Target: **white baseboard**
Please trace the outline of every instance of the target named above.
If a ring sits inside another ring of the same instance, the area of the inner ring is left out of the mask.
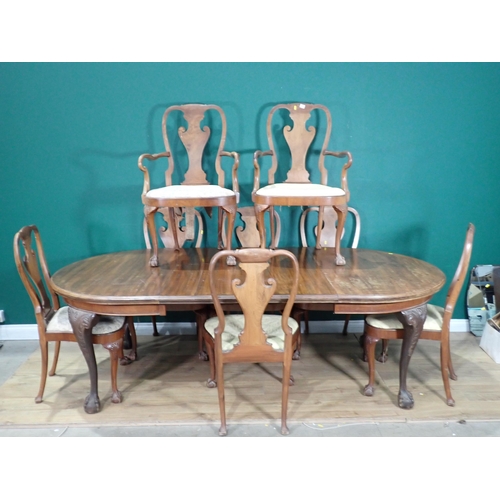
[[[37,324],[29,324],[27,325],[0,325],[0,340],[38,340]],[[160,335],[178,335],[195,334],[195,322],[164,322],[157,325]],[[332,320],[330,321],[309,321],[309,328],[310,333],[342,333],[344,322],[340,320]],[[465,319],[455,319],[451,320],[450,329],[450,333],[458,333],[469,332],[469,320]],[[136,323],[136,331],[137,335],[151,335],[153,331],[152,323],[142,323]],[[363,332],[363,320],[353,320],[349,322],[349,333],[360,334]]]

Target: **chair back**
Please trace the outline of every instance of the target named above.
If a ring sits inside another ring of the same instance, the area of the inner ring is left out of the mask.
[[[180,247],[187,246],[186,243],[190,241],[195,248],[200,248],[202,243],[204,232],[204,221],[199,211],[191,207],[183,209],[179,208],[175,208],[175,222],[177,229],[177,236]],[[175,248],[175,241],[171,223],[170,222],[168,207],[163,209],[158,209],[167,225],[159,227],[159,235],[165,248]],[[147,249],[151,249],[151,244],[146,217],[143,220],[143,231],[146,247]]]
[[[17,269],[24,285],[33,304],[38,326],[44,330],[47,324],[55,313],[60,307],[59,298],[53,290],[51,286],[51,278],[46,261],[41,239],[38,229],[35,225],[30,225],[22,228],[14,235],[14,257]]]
[[[313,219],[311,216],[313,212],[317,213],[322,209],[324,210],[323,215],[323,226],[320,237],[320,243],[322,247],[335,247],[335,241],[337,229],[337,223],[338,219],[337,212],[330,206],[324,207],[310,207],[302,212],[299,223],[300,227],[301,244],[304,247],[310,246],[307,241],[308,229],[312,223]],[[351,248],[357,248],[359,241],[361,226],[360,216],[356,209],[349,206],[348,211],[352,216],[353,220],[354,232],[352,236],[352,241]],[[316,241],[318,227],[314,226],[313,231],[315,236],[314,241]],[[342,233],[341,238],[344,238],[345,232],[345,227]],[[318,222],[316,217],[315,221]]]
[[[168,168],[165,173],[166,186],[175,184],[192,185],[211,184],[207,177],[206,171],[203,167],[204,162],[210,162],[215,168],[219,185],[224,187],[225,178],[224,171],[221,166],[221,156],[231,156],[224,151],[227,129],[226,117],[224,111],[218,105],[190,104],[169,106],[164,113],[162,121],[162,131],[165,148],[168,155]],[[212,151],[208,154],[205,150],[213,130],[217,130],[218,143],[216,152]],[[172,178],[176,162],[182,163],[182,172],[176,174],[179,178],[174,182]],[[175,129],[184,149],[173,139],[172,129]]]
[[[475,226],[471,223],[469,223],[467,228],[465,241],[461,257],[453,279],[449,287],[445,303],[444,312],[443,325],[446,325],[450,323],[457,300],[463,286],[468,271],[473,247],[473,243],[475,231]]]
[[[240,216],[242,224],[240,225],[236,224],[235,229],[236,236],[239,244],[242,248],[256,248],[260,247],[260,236],[257,224],[257,220],[254,206],[238,207],[237,211]],[[274,209],[272,211],[274,222],[274,226],[271,227],[271,233],[273,236],[271,239],[271,246],[275,247],[279,246],[279,242],[281,233],[281,220],[279,215]],[[225,213],[223,213],[223,226],[224,230],[222,236],[223,245],[226,246],[226,240],[227,240],[225,222],[227,217]],[[271,211],[265,211],[271,216]]]
[[[323,143],[315,146],[314,150],[319,150],[318,163],[321,184],[327,184],[328,173],[325,167],[325,153],[331,136],[332,123],[330,111],[325,106],[316,104],[292,103],[290,104],[279,104],[273,107],[268,116],[266,128],[269,148],[272,152],[272,165],[268,173],[268,183],[273,185],[278,165],[279,154],[285,154],[282,146],[285,142],[289,149],[290,159],[290,165],[285,182],[299,183],[310,182],[310,173],[306,167],[309,153],[313,150],[312,146],[316,138],[318,129],[323,130]],[[282,136],[277,136],[276,147],[274,137],[278,129],[282,131]]]
[[[209,269],[210,288],[218,320],[218,326],[215,330],[215,343],[217,352],[222,352],[221,343],[221,334],[225,328],[225,317],[220,298],[224,295],[234,295],[244,316],[244,327],[239,340],[239,344],[230,352],[236,355],[246,349],[255,354],[275,351],[267,341],[267,337],[262,325],[264,313],[273,296],[278,293],[282,301],[286,303],[282,313],[281,326],[285,334],[285,355],[292,349],[292,331],[288,324],[288,320],[297,294],[299,269],[297,259],[293,253],[283,249],[277,249],[247,248],[249,249],[225,250],[216,253],[210,262]],[[231,266],[232,273],[227,273],[226,259],[230,256],[234,257],[240,270],[239,276],[235,277],[236,268]],[[286,259],[287,264],[276,265],[276,259]],[[290,273],[283,273],[283,269],[290,269]]]

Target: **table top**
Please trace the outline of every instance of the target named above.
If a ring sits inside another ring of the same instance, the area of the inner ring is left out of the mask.
[[[104,314],[142,315],[165,314],[170,307],[178,310],[178,305],[212,304],[208,279],[208,267],[210,259],[218,249],[212,248],[191,248],[178,251],[171,249],[159,249],[159,267],[153,268],[149,265],[150,249],[111,253],[88,258],[69,265],[56,272],[52,278],[54,290],[71,306],[81,309]],[[443,287],[446,277],[437,267],[415,258],[386,252],[363,249],[343,249],[346,266],[336,266],[334,248],[317,249],[309,248],[288,248],[297,256],[300,267],[299,287],[296,302],[324,308],[324,304],[331,304],[332,312],[357,314],[396,312],[426,303],[437,292]],[[241,276],[239,268],[222,263],[217,272],[223,287],[223,301],[234,301],[230,288],[231,279]],[[289,269],[278,262],[272,272],[287,273]],[[274,301],[284,301],[286,292],[278,289]]]

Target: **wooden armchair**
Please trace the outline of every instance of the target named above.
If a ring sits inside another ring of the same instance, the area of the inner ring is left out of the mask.
[[[147,225],[152,245],[153,253],[149,264],[154,267],[158,266],[158,242],[155,224],[155,213],[162,208],[168,210],[170,220],[175,220],[175,209],[180,207],[185,208],[204,207],[210,216],[213,207],[218,207],[218,248],[223,248],[222,239],[222,210],[228,214],[228,233],[232,234],[239,193],[237,170],[239,163],[239,153],[224,151],[227,127],[225,114],[218,105],[187,104],[169,107],[163,115],[162,128],[165,152],[157,154],[144,154],[139,157],[138,165],[144,174],[142,197]],[[160,158],[168,158],[168,167],[165,173],[165,187],[151,189],[149,172],[144,163],[145,159],[154,161]],[[206,123],[215,124],[217,117],[220,124],[220,135],[215,155],[207,147],[212,130]],[[225,173],[221,164],[221,157],[233,157],[232,176],[232,189],[225,188]],[[179,147],[171,147],[171,141],[169,137],[169,125],[173,122],[177,128],[178,135],[186,154],[182,155]],[[181,248],[177,228],[173,233],[174,245],[176,249]],[[207,178],[207,172],[218,179],[214,185]],[[174,172],[176,164],[185,166],[180,169]],[[184,176],[182,181],[173,180]],[[228,248],[231,248],[231,241],[229,237]]]
[[[345,260],[340,251],[340,241],[344,226],[350,194],[347,181],[347,172],[353,162],[350,152],[336,152],[328,150],[332,125],[330,112],[324,105],[297,103],[276,105],[270,111],[267,121],[267,137],[270,150],[254,152],[254,182],[252,197],[258,218],[261,241],[261,247],[265,248],[264,212],[276,206],[317,206],[322,207],[331,206],[338,213],[338,230],[335,241],[336,265],[345,265]],[[326,157],[347,158],[340,175],[340,187],[331,187],[328,183],[328,172],[325,166]],[[266,156],[270,156],[272,164],[268,172],[268,183],[263,187],[259,187],[261,167],[259,161]],[[323,142],[318,155],[312,146],[318,127],[322,128],[324,124]],[[319,175],[319,182],[311,182],[313,156],[317,160],[317,166],[313,176]],[[318,226],[322,227],[323,210],[320,210]],[[274,137],[278,129],[282,131],[282,136],[276,139],[277,148]],[[320,248],[320,232],[316,240],[316,248]],[[284,147],[285,143],[289,151],[289,161]],[[283,179],[275,180],[278,175]],[[286,179],[282,176],[286,172]]]
[[[441,370],[446,396],[446,403],[450,406],[454,406],[455,402],[452,397],[449,378],[457,379],[452,363],[450,347],[450,323],[456,303],[468,271],[473,245],[475,229],[474,225],[469,223],[461,257],[453,279],[449,288],[444,308],[432,304],[427,304],[427,317],[425,321],[420,339],[438,340],[440,343]],[[399,320],[398,314],[389,314],[387,315],[368,315],[365,319],[364,343],[369,369],[369,381],[364,390],[365,396],[373,396],[375,389],[375,348],[378,341],[382,339],[384,344],[382,354],[379,360],[385,362],[387,358],[387,340],[392,339],[404,339],[403,325]]]
[[[35,399],[36,404],[42,402],[47,377],[48,365],[48,342],[55,342],[54,358],[49,376],[55,375],[60,349],[61,341],[77,342],[76,338],[69,320],[69,310],[68,306],[60,307],[59,298],[52,288],[50,274],[43,249],[41,238],[37,227],[33,225],[24,227],[14,235],[14,257],[19,274],[33,304],[37,323],[41,353],[42,365],[40,385],[38,393]],[[92,333],[92,343],[102,345],[110,352],[111,364],[112,402],[117,404],[123,400],[117,385],[117,377],[118,363],[120,359],[126,363],[130,362],[123,355],[123,340],[126,328],[126,319],[121,316],[102,316],[100,320],[94,327]],[[132,323],[131,333],[133,348],[135,353],[136,339],[135,330]]]
[[[252,249],[227,250],[219,252],[211,259],[209,267],[210,288],[217,316],[207,319],[204,325],[203,334],[209,355],[211,375],[207,384],[210,388],[217,384],[221,419],[220,435],[227,434],[225,407],[224,382],[224,364],[236,362],[244,363],[279,362],[283,364],[282,392],[281,432],[288,435],[286,422],[289,386],[293,381],[291,374],[292,356],[300,333],[298,324],[290,315],[298,287],[298,265],[297,258],[287,250]],[[293,280],[285,285],[288,289],[285,307],[281,315],[265,314],[266,309],[276,291],[280,276],[273,272],[274,268],[272,264],[274,259],[288,259],[294,271]],[[241,270],[240,278],[235,278],[229,283],[223,277],[225,264],[221,259],[230,256],[235,258]],[[233,293],[240,306],[242,313],[232,314],[225,313],[220,298]]]

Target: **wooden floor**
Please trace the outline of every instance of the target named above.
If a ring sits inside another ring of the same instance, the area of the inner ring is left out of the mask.
[[[361,393],[367,381],[367,365],[361,360],[356,335],[313,334],[304,339],[301,359],[293,362],[292,371],[296,384],[290,389],[289,422],[377,422],[460,420],[500,420],[500,367],[479,346],[479,339],[470,333],[453,334],[452,349],[454,365],[459,379],[451,382],[456,407],[449,407],[445,404],[444,391],[439,368],[439,345],[434,341],[420,341],[411,361],[407,384],[415,399],[414,410],[402,410],[397,406],[399,342],[393,341],[389,348],[389,360],[386,364],[377,363],[377,385],[374,397],[366,397]],[[192,336],[139,336],[139,361],[119,369],[119,387],[123,394],[123,403],[114,405],[110,400],[109,360],[107,351],[100,347],[95,348],[99,370],[99,391],[103,411],[95,415],[87,415],[83,409],[83,401],[88,392],[89,381],[85,362],[77,345],[63,342],[57,375],[48,379],[43,403],[33,403],[39,384],[40,356],[37,350],[0,389],[0,426],[43,426],[62,425],[85,426],[219,423],[219,414],[216,389],[208,389],[205,384],[209,371],[208,363],[197,359],[196,342]],[[229,365],[226,369],[226,403],[228,422],[261,423],[275,423],[280,419],[281,369],[279,365]]]

